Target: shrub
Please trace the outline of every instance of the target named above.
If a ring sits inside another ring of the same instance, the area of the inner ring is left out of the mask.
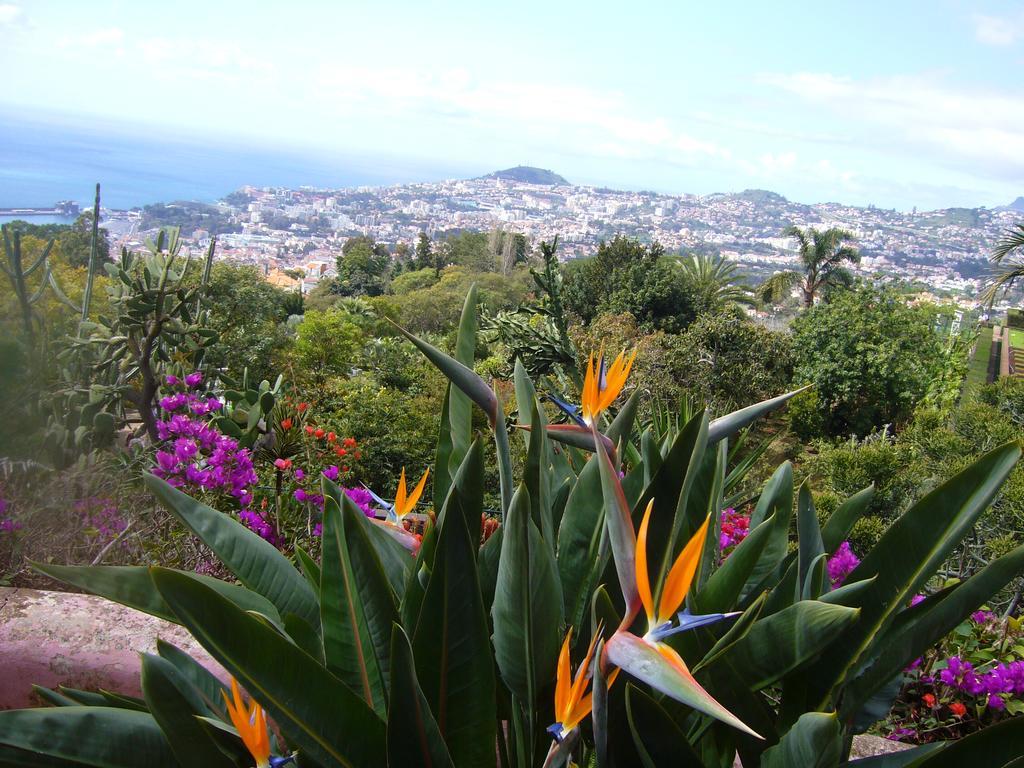
[[[147,760],[157,765],[227,765],[251,758],[265,767],[272,749],[320,766],[492,765],[525,766],[567,763],[666,764],[664,756],[702,765],[803,765],[808,754],[822,768],[845,765],[851,734],[886,714],[893,679],[1024,567],[1024,548],[1017,548],[980,573],[907,607],[914,595],[934,585],[937,570],[964,538],[1021,456],[1018,445],[999,446],[906,511],[861,558],[842,544],[871,501],[870,488],[845,499],[820,527],[808,485],[795,487],[788,462],[771,476],[739,531],[737,514],[725,515],[733,536],[721,539],[720,498],[727,479],[722,441],[786,401],[783,396],[713,420],[703,410],[664,429],[665,454],[632,431],[639,397],[634,393],[609,424],[603,413],[627,382],[628,366],[621,355],[607,371],[588,370],[580,400],[591,425],[546,426],[533,384],[519,365],[513,378],[527,456],[517,479],[500,396],[467,366],[416,337],[409,338],[452,382],[443,409],[432,475],[437,517],[419,541],[397,525],[372,521],[326,477],[322,562],[299,553],[300,569],[245,527],[151,476],[145,482],[168,511],[203,539],[240,583],[228,583],[166,568],[125,571],[46,566],[43,572],[181,623],[255,697],[250,705],[171,645],[143,657],[142,701],[38,689],[58,710],[0,711],[0,744],[14,765],[32,753],[84,764],[130,765],[144,742]],[[487,420],[498,469],[501,526],[480,546],[485,493],[484,450],[468,415],[473,404]],[[1024,726],[1022,719],[943,749],[959,760],[1011,760]],[[472,364],[472,334],[459,335],[456,356]],[[400,520],[410,506],[399,492],[390,514]],[[282,733],[270,745],[263,707]],[[798,535],[792,554],[788,542],[795,505]],[[928,752],[915,765],[939,766]],[[463,314],[476,310],[472,291]]]

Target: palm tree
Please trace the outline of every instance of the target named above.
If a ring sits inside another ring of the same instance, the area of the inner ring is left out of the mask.
[[[752,290],[744,284],[746,277],[739,272],[736,265],[718,256],[699,254],[686,257],[678,262],[682,279],[698,313],[718,312],[733,304],[753,304]]]
[[[990,258],[991,262],[996,265],[987,282],[987,286],[981,299],[990,306],[998,293],[1008,291],[1015,282],[1024,276],[1024,224],[1018,224],[1015,228],[1007,231],[997,244]],[[1009,256],[1009,261],[1003,261]]]
[[[777,273],[760,285],[757,290],[758,298],[765,303],[777,303],[791,291],[794,286],[801,285],[804,307],[812,306],[816,297],[826,288],[853,285],[853,274],[843,266],[843,262],[860,263],[860,254],[850,243],[854,242],[855,236],[847,230],[834,227],[821,231],[812,227],[805,231],[793,225],[783,231],[783,236],[794,237],[798,242],[802,271],[788,271]]]

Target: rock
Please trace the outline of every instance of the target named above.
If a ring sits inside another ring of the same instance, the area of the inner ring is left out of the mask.
[[[33,684],[54,688],[59,685],[88,690],[104,689],[135,696],[141,695],[139,653],[155,653],[157,638],[173,644],[191,655],[223,681],[228,681],[228,674],[192,638],[184,628],[95,596],[69,593],[0,587],[0,698],[0,709],[38,706],[41,702],[31,689]]]

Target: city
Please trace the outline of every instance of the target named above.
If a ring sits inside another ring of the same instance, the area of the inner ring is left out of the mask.
[[[198,249],[207,248],[211,235],[217,235],[217,257],[257,265],[286,285],[298,283],[278,273],[299,268],[305,270],[304,292],[333,270],[336,255],[347,236],[366,235],[393,248],[402,242],[411,248],[422,231],[435,238],[459,230],[489,231],[496,228],[523,233],[533,244],[559,236],[562,260],[593,255],[599,242],[620,234],[660,243],[669,252],[711,252],[736,263],[756,281],[792,264],[797,243],[780,235],[786,226],[841,227],[854,232],[863,259],[855,269],[861,275],[919,283],[938,293],[972,298],[986,272],[989,253],[1000,236],[1020,215],[1013,207],[965,209],[904,213],[895,210],[827,203],[809,205],[791,202],[771,191],[751,190],[733,194],[675,195],[571,185],[556,174],[518,167],[477,179],[326,190],[244,187],[213,206],[184,202],[145,207],[143,213],[106,211],[104,221],[114,239],[137,248],[157,225],[181,223],[183,236]],[[538,184],[521,178],[556,182]]]

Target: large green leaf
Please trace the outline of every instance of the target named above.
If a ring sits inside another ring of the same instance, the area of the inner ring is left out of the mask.
[[[864,703],[872,692],[899,674],[901,670],[956,627],[970,612],[982,604],[1024,570],[1024,545],[991,563],[969,579],[943,595],[940,600],[930,599],[924,603],[936,602],[934,606],[920,605],[917,617],[904,624],[894,623],[891,629],[883,634],[875,641],[873,650],[866,654],[872,661],[844,690],[842,713],[852,713]]]
[[[812,660],[834,641],[856,623],[860,610],[843,606],[831,605],[818,601],[804,600],[777,613],[757,621],[746,635],[728,650],[716,663],[730,665],[751,690],[759,690],[772,684]]]
[[[494,666],[487,622],[475,566],[476,543],[471,541],[461,516],[451,515],[438,533],[433,569],[423,596],[413,640],[417,676],[455,765],[494,766],[496,730]]]
[[[383,568],[365,530],[365,515],[343,494],[341,510],[333,498],[327,496],[324,510],[321,594],[321,619],[324,656],[328,669],[355,691],[383,718],[387,711],[386,697],[392,625],[398,620],[398,610]]]
[[[164,733],[172,736],[169,742],[172,751],[183,766],[209,766],[213,768],[234,768],[234,761],[219,748],[197,719],[197,715],[207,715],[208,709],[189,683],[171,663],[158,656],[142,654],[141,685],[148,709]]]
[[[710,423],[708,431],[708,444],[712,445],[725,438],[730,437],[760,418],[784,405],[791,398],[809,388],[809,385],[805,387],[749,406],[716,419]]]
[[[789,462],[785,462],[775,472],[766,484],[751,515],[750,528],[754,529],[770,518],[773,522],[763,549],[740,593],[740,604],[746,604],[752,597],[773,584],[779,570],[780,564],[787,554],[789,526],[793,509],[793,482],[792,467]]]
[[[680,768],[704,768],[704,764],[690,745],[685,734],[674,720],[655,700],[632,684],[627,684],[625,697],[628,720],[638,755],[645,768],[661,768],[665,766],[676,766]]]
[[[761,763],[761,768],[831,768],[838,764],[842,755],[842,735],[838,717],[835,713],[809,712],[801,716],[794,726],[785,734],[779,744],[765,751]]]
[[[693,677],[688,671],[672,664],[650,644],[630,633],[619,631],[614,634],[607,644],[606,654],[609,660],[625,672],[671,698],[683,704],[751,735],[759,736],[712,697]]]
[[[571,489],[559,524],[557,554],[560,581],[563,589],[564,615],[569,626],[579,627],[589,606],[591,595],[603,571],[608,554],[606,548],[602,555],[602,538],[607,549],[607,536],[604,523],[604,509],[599,462],[594,458],[586,462]],[[638,395],[635,391],[617,414],[607,431],[607,436],[614,442],[628,437],[637,411]]]
[[[634,617],[640,606],[640,599],[637,586],[635,566],[636,535],[634,530],[631,511],[622,489],[617,470],[599,443],[596,458],[599,466],[604,510],[605,528],[626,609],[626,615],[630,618]]]
[[[821,536],[825,553],[834,553],[846,538],[853,526],[866,512],[874,496],[875,490],[874,485],[870,485],[846,499],[829,517],[825,524],[821,528]]]
[[[1012,717],[969,735],[911,764],[915,768],[962,768],[967,765],[1002,767],[1019,760],[1024,751],[1024,717]]]
[[[396,595],[401,596],[404,591],[413,559],[407,549],[381,525],[375,524],[363,515],[361,519],[363,529],[374,548],[390,584]],[[338,508],[341,508],[343,499],[347,497],[340,486],[326,478],[321,478],[324,497],[333,499]],[[303,570],[318,575],[316,591],[319,591],[320,572],[319,568],[313,569],[303,562]]]
[[[393,630],[391,650],[391,684],[387,731],[388,763],[394,766],[422,766],[426,768],[442,768],[453,764],[437,724],[420,687],[416,674],[411,645],[403,629],[395,623]]]
[[[38,709],[0,711],[0,744],[47,756],[100,768],[137,768],[142,758],[148,768],[178,768],[179,764],[165,736],[152,716],[146,713],[126,709],[105,707],[61,707]]]
[[[816,664],[810,674],[816,697],[823,706],[828,699],[830,691],[871,660],[863,657],[880,632],[884,631],[900,609],[920,590],[974,525],[975,521],[989,505],[1022,454],[1016,442],[995,449],[929,493],[895,521],[849,576],[851,582],[878,576],[871,584],[858,593],[857,605],[862,608],[860,621],[840,638],[828,655]]]
[[[80,768],[86,764],[81,762],[62,759],[38,753],[7,746],[0,744],[0,768]]]
[[[530,496],[525,486],[520,486],[513,498],[503,529],[502,547],[492,611],[495,659],[502,678],[511,692],[529,707],[533,706],[539,690],[553,680],[559,651],[560,629],[562,622],[562,597],[553,556],[530,516]]]
[[[553,554],[555,546],[554,525],[551,506],[550,465],[548,460],[549,444],[546,435],[546,425],[538,403],[534,400],[530,403],[532,414],[531,429],[523,477],[528,494],[533,522],[540,533],[543,540]]]
[[[182,678],[190,684],[193,690],[211,713],[223,718],[227,716],[221,692],[228,693],[227,687],[217,678],[188,654],[175,646],[158,638],[157,643],[157,654],[174,666]]]
[[[600,544],[604,529],[604,514],[599,464],[597,458],[592,458],[583,467],[575,484],[570,491],[558,532],[557,562],[563,591],[564,613],[567,623],[573,626],[579,626],[589,604],[593,575],[597,569]]]
[[[461,465],[469,449],[472,438],[472,404],[469,397],[457,387],[449,392],[448,412],[451,434],[452,450],[448,460],[448,472],[453,476]],[[477,326],[477,290],[475,284],[470,287],[466,296],[459,323],[454,352],[455,359],[469,370],[473,368],[475,354]]]
[[[67,566],[33,563],[34,568],[51,577],[129,607],[177,624],[177,620],[152,583],[148,566]],[[263,596],[251,590],[206,575],[196,574],[196,577],[243,609],[260,613],[268,617],[274,623],[280,623],[278,612],[274,605]]]
[[[342,766],[356,768],[379,766],[385,755],[385,724],[361,698],[311,657],[269,626],[244,612],[192,577],[158,568],[152,574],[157,587],[182,622],[206,650],[231,673],[266,710],[282,729],[289,741],[323,766]]]
[[[161,503],[197,535],[239,579],[247,587],[265,597],[276,606],[280,614],[294,612],[315,626],[319,620],[319,606],[313,590],[291,563],[272,545],[234,519],[195,500],[155,476],[148,474],[144,477],[145,485]]]
[[[797,509],[798,555],[796,572],[797,578],[796,587],[800,594],[795,594],[793,599],[798,600],[801,596],[810,599],[816,599],[825,589],[826,577],[823,570],[825,551],[821,532],[808,483],[804,482],[800,487],[798,494]]]
[[[722,564],[711,576],[695,598],[697,609],[700,613],[717,613],[730,611],[735,607],[745,587],[751,584],[755,567],[761,561],[765,548],[776,533],[775,517],[772,516],[753,529],[729,555]]]

